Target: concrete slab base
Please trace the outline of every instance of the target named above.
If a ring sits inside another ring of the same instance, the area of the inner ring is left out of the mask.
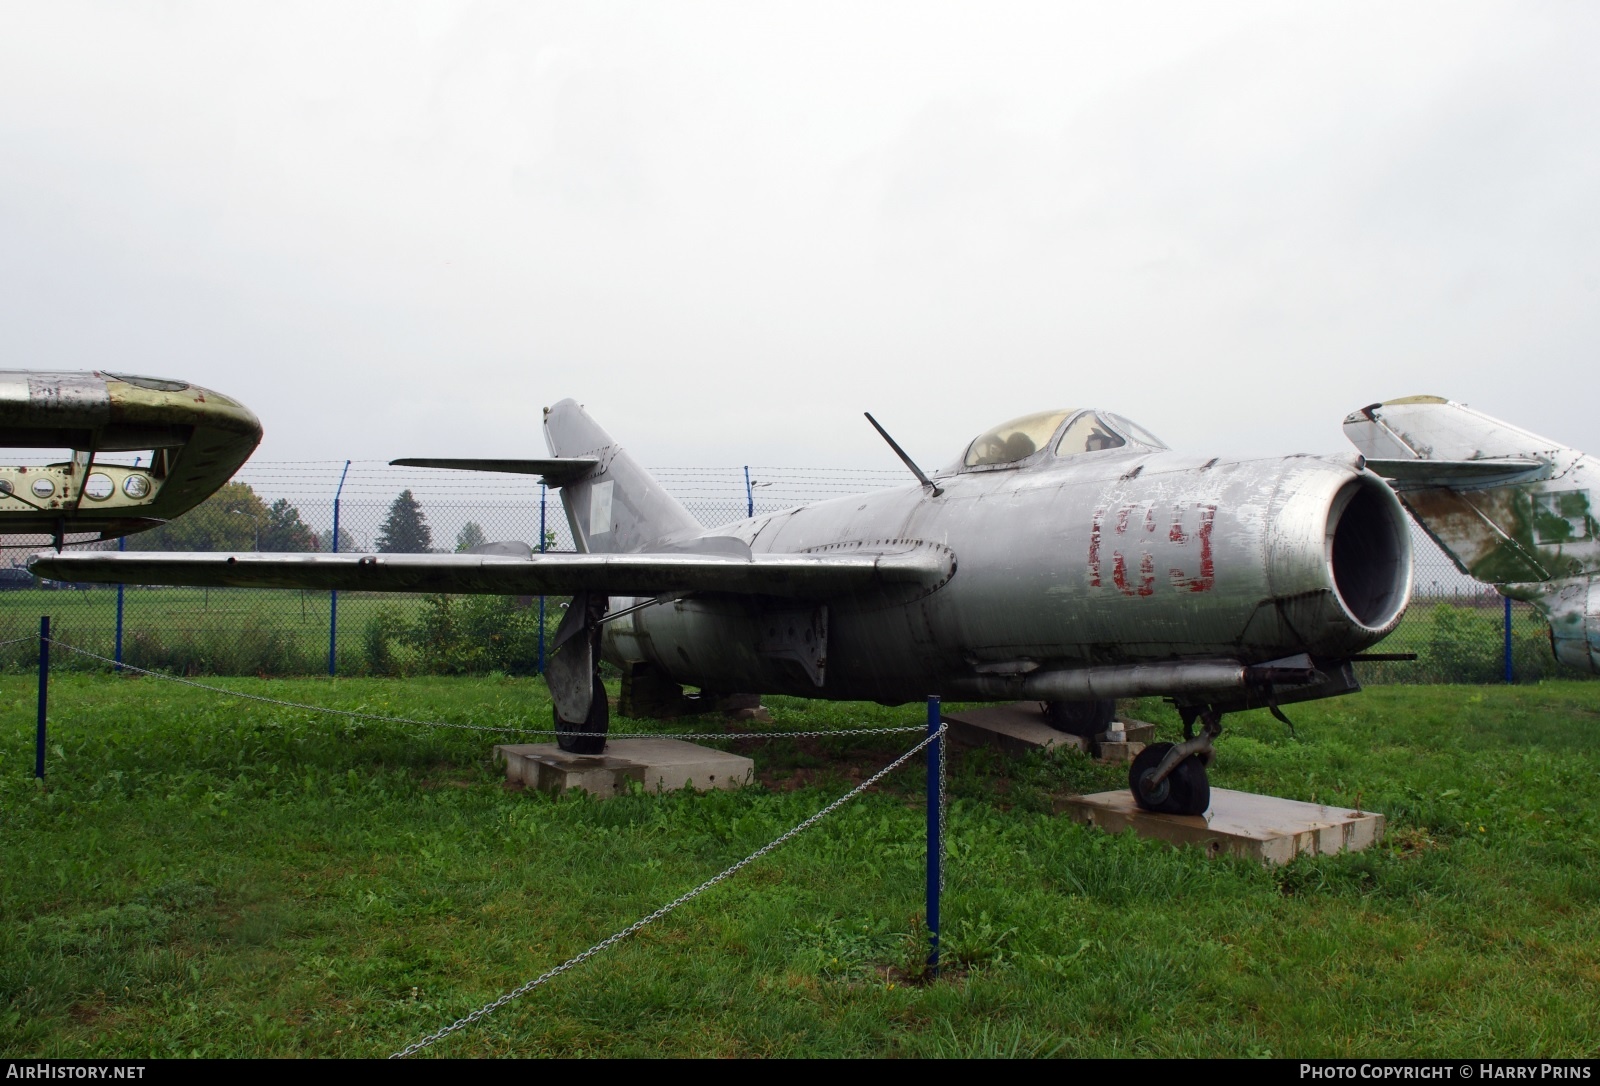
[[[737,788],[754,780],[754,764],[750,758],[670,738],[612,740],[601,755],[578,755],[562,751],[554,744],[507,744],[494,747],[496,758],[505,762],[507,780],[556,794],[576,787],[605,798],[627,792],[635,781],[652,792],[679,790],[687,785],[698,791]]]
[[[1274,865],[1285,864],[1300,855],[1321,855],[1365,849],[1380,840],[1385,826],[1384,815],[1212,787],[1210,809],[1202,816],[1183,816],[1151,813],[1138,808],[1127,789],[1081,796],[1068,801],[1068,811],[1075,819],[1115,833],[1130,829],[1142,836],[1203,848],[1211,855],[1243,856]]]
[[[1061,732],[1049,725],[1037,702],[1021,702],[1009,704],[983,707],[943,716],[952,739],[967,746],[991,746],[1013,754],[1022,754],[1032,750],[1066,748],[1079,750],[1109,762],[1131,762],[1153,736],[1155,725],[1139,721],[1124,721],[1122,735],[1108,741],[1103,735],[1091,739]]]
[[[1141,747],[1153,741],[1156,727],[1153,723],[1134,720],[1123,720],[1122,722],[1125,741],[1131,743],[1138,743]]]
[[[1061,732],[1049,726],[1035,701],[983,707],[943,716],[950,739],[967,746],[991,746],[1012,754],[1021,754],[1040,749],[1069,748],[1089,752],[1089,739]]]
[[[1106,764],[1130,764],[1145,748],[1146,743],[1102,739],[1097,744],[1097,760]]]

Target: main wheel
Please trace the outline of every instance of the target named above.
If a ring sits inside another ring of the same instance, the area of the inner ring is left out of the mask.
[[[1065,733],[1090,738],[1104,733],[1115,716],[1116,702],[1108,699],[1085,701],[1050,701],[1045,703],[1046,720],[1052,728]]]
[[[1129,769],[1129,785],[1138,806],[1154,812],[1187,815],[1200,815],[1209,807],[1210,791],[1205,767],[1197,755],[1182,760],[1165,779],[1153,784],[1148,781],[1174,744],[1158,743],[1146,747],[1134,760]]]
[[[563,751],[583,755],[597,755],[603,752],[606,744],[605,734],[609,728],[609,708],[604,687],[597,675],[593,681],[593,692],[589,712],[585,721],[578,723],[569,722],[562,719],[558,712],[553,712],[558,747]],[[571,733],[599,733],[588,735]]]

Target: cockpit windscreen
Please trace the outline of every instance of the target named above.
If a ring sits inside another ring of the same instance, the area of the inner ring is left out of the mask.
[[[1057,456],[1070,456],[1088,452],[1095,452],[1124,446],[1127,442],[1093,412],[1084,412],[1064,432],[1056,448]]]
[[[1066,428],[1056,446],[1056,455],[1064,457],[1126,447],[1131,439],[1133,443],[1157,449],[1166,449],[1165,445],[1147,431],[1123,418],[1108,412],[1084,412]]]
[[[1115,427],[1128,437],[1138,443],[1164,450],[1168,448],[1165,443],[1145,429],[1119,415],[1107,412],[1103,415]]]

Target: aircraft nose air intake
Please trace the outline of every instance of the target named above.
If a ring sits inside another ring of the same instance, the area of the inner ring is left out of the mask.
[[[1336,594],[1348,616],[1370,631],[1387,631],[1400,617],[1410,597],[1412,565],[1410,535],[1404,512],[1389,487],[1373,476],[1363,475],[1350,479],[1335,494],[1327,512],[1326,533],[1329,569]]]
[[[1386,484],[1373,474],[1308,458],[1291,463],[1277,481],[1268,519],[1267,575],[1271,600],[1252,622],[1252,630],[1271,630],[1260,646],[1261,652],[1288,639],[1319,658],[1337,658],[1362,651],[1390,633],[1408,605],[1412,581],[1411,538],[1403,506]]]

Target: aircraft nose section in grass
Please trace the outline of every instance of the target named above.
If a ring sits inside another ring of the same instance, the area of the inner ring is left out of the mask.
[[[49,533],[59,543],[67,533],[91,532],[109,538],[154,527],[196,506],[229,480],[255,449],[262,437],[262,425],[248,408],[224,395],[184,381],[96,371],[76,372],[0,370],[0,445],[9,448],[60,448],[70,451],[69,459],[54,463],[0,467],[0,534]],[[138,467],[96,462],[104,454],[142,452]]]
[[[1343,428],[1372,471],[1386,478],[1412,516],[1447,553],[1462,573],[1495,587],[1504,596],[1533,604],[1550,624],[1553,653],[1563,663],[1600,673],[1600,536],[1591,494],[1600,477],[1600,465],[1582,452],[1439,396],[1413,396],[1370,405],[1346,417]]]

